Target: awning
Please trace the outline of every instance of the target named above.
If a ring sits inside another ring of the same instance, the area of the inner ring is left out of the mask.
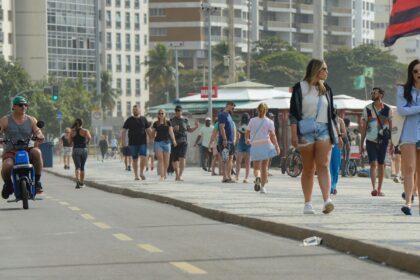
[[[164,109],[165,111],[170,113],[174,112],[175,108],[177,105],[181,105],[183,109],[184,112],[191,113],[203,113],[207,112],[208,108],[208,103],[206,102],[190,102],[188,103],[169,103],[152,107],[150,107],[147,111],[148,114],[156,114],[160,109]],[[218,110],[226,107],[226,101],[213,101],[212,106],[214,110]],[[235,103],[238,107],[248,102],[246,101],[235,101]]]

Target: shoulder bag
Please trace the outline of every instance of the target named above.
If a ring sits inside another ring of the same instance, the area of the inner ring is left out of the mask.
[[[304,134],[311,133],[315,132],[316,128],[316,120],[319,113],[320,108],[321,104],[321,100],[322,96],[319,96],[317,107],[317,110],[315,118],[309,118],[303,119],[298,122],[299,130],[300,134]]]

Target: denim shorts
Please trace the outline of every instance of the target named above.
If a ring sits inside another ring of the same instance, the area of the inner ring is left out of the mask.
[[[159,141],[154,143],[154,149],[155,153],[159,152],[170,153],[171,151],[171,143],[168,141]]]
[[[136,159],[140,156],[147,156],[147,144],[142,144],[140,145],[130,145],[128,146],[130,151],[130,153],[132,157],[132,159]]]
[[[313,144],[317,141],[322,141],[329,140],[330,138],[329,132],[328,125],[327,123],[322,123],[316,122],[316,128],[315,132],[311,132],[306,134],[303,134],[299,136],[299,145],[302,146],[306,146],[312,144]]]

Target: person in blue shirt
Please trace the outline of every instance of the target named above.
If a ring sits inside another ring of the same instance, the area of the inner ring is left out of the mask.
[[[407,79],[405,84],[398,87],[397,94],[397,110],[398,114],[405,117],[405,119],[399,142],[401,153],[401,159],[404,164],[404,180],[405,204],[400,210],[406,215],[411,215],[411,210],[412,196],[415,186],[414,175],[416,171],[418,177],[420,173],[420,165],[416,163],[420,162],[420,59],[415,59],[409,64],[408,69]]]
[[[236,128],[231,115],[233,112],[236,105],[233,101],[228,101],[224,110],[218,114],[219,132],[218,143],[217,148],[223,160],[223,168],[225,172],[223,174],[223,178],[222,182],[227,183],[235,183],[236,181],[232,180],[231,176],[233,157],[235,150],[234,146],[236,134]]]

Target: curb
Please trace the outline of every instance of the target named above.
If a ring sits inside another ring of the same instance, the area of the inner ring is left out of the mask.
[[[299,241],[311,236],[318,236],[322,238],[322,245],[328,248],[348,254],[364,257],[381,264],[415,274],[420,275],[420,256],[394,249],[382,247],[378,245],[344,237],[312,229],[258,219],[207,208],[188,202],[160,195],[154,194],[117,187],[113,187],[105,184],[98,183],[93,181],[85,180],[85,184],[94,188],[111,193],[118,194],[134,198],[142,198],[165,204],[169,204],[180,208],[217,221],[239,225],[263,232]],[[59,174],[51,170],[43,170],[50,174],[75,181],[75,179],[71,176]]]

